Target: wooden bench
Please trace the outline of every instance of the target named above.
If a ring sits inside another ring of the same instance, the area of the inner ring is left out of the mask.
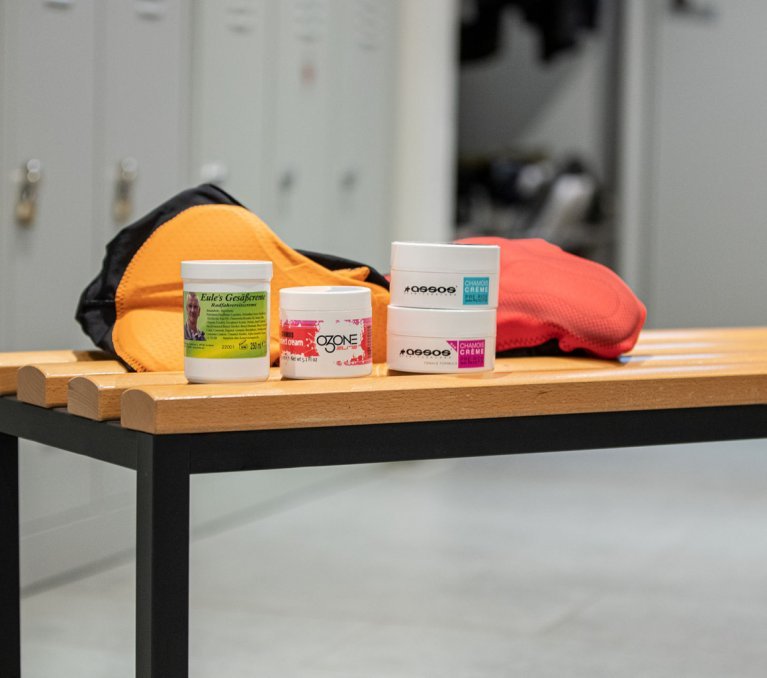
[[[631,353],[616,361],[572,357],[499,359],[493,373],[458,375],[405,375],[378,365],[371,377],[345,380],[284,381],[275,369],[267,382],[255,384],[189,385],[180,373],[131,374],[103,353],[75,351],[0,354],[0,625],[0,676],[20,676],[18,474],[18,438],[29,439],[137,470],[137,578],[136,675],[145,678],[174,678],[188,675],[189,482],[190,474],[321,465],[346,464],[767,437],[767,328],[645,331]]]

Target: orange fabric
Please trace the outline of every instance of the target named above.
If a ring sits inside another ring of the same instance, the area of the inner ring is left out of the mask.
[[[180,272],[181,260],[220,259],[242,259],[269,260],[273,262],[274,275],[271,286],[270,355],[272,363],[279,358],[279,314],[278,291],[285,287],[312,285],[357,285],[370,288],[373,308],[373,361],[384,362],[386,355],[386,308],[389,302],[389,292],[380,286],[363,281],[370,271],[365,267],[332,272],[295,251],[280,240],[263,221],[244,208],[230,205],[201,205],[187,209],[159,227],[134,255],[119,284],[116,296],[116,320],[113,330],[113,341],[117,355],[137,371],[183,370],[183,284]]]

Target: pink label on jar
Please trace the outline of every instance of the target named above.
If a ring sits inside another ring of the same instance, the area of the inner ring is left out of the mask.
[[[281,323],[280,341],[281,347],[281,360],[306,363],[329,364],[340,366],[351,366],[372,363],[372,318],[360,318],[330,321],[320,320],[286,320]]]
[[[485,363],[485,339],[473,339],[471,340],[459,340],[446,342],[458,353],[458,369],[479,368],[484,367]]]

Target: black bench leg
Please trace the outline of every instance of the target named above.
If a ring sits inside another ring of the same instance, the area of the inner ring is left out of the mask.
[[[20,627],[20,579],[19,556],[19,511],[18,438],[0,433],[0,676],[11,678],[21,678]]]
[[[189,500],[190,492],[189,455],[185,450],[163,444],[162,439],[148,435],[139,442],[137,472],[136,669],[136,678],[188,678],[189,564]]]

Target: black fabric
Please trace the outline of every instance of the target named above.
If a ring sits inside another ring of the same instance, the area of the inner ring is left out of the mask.
[[[525,21],[535,30],[539,37],[539,54],[542,61],[549,62],[561,53],[578,47],[582,30],[594,30],[598,25],[599,0],[471,0],[470,6],[474,11],[461,22],[460,61],[464,63],[485,59],[496,54],[501,47],[501,29],[504,10],[508,7],[517,7]]]
[[[471,17],[462,20],[460,34],[460,59],[461,63],[483,60],[499,52],[501,28],[501,13],[510,0],[474,0],[472,4],[473,12]]]
[[[545,62],[549,62],[560,53],[577,47],[583,30],[597,28],[598,0],[515,0],[514,4],[518,5],[526,21],[537,30],[540,38],[539,47],[540,58]]]
[[[580,349],[568,352],[564,351],[560,348],[558,339],[553,339],[546,342],[535,346],[525,347],[519,347],[502,351],[496,353],[496,357],[536,357],[569,356],[579,356],[586,357],[590,355],[587,351]]]

